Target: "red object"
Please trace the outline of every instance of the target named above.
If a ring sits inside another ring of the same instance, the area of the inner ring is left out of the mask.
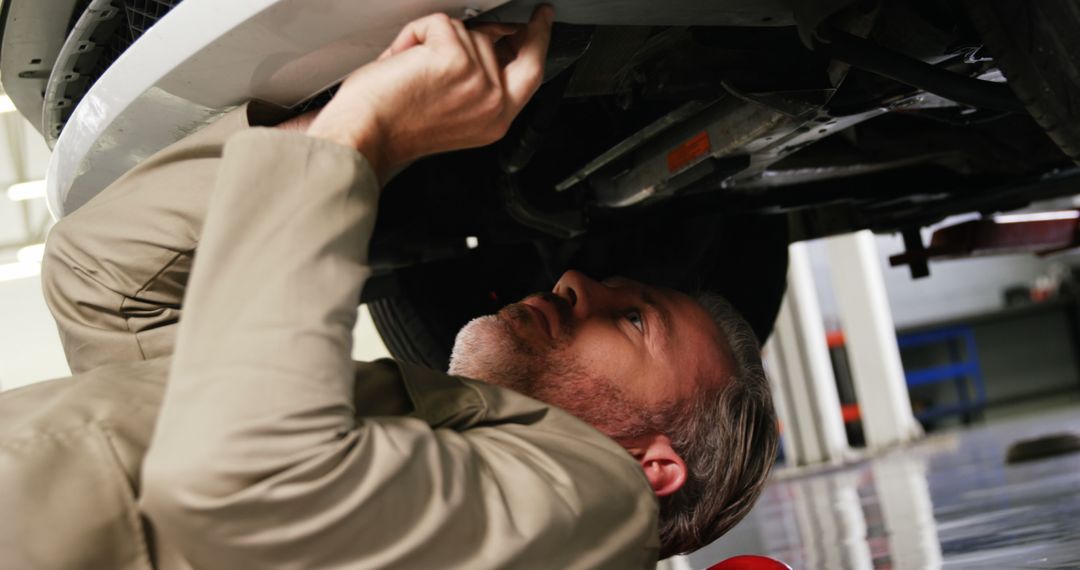
[[[843,404],[841,407],[843,422],[846,423],[850,423],[859,420],[861,416],[859,407],[857,403],[850,404]]]
[[[792,570],[790,566],[784,563],[769,557],[754,555],[742,555],[727,559],[708,568],[708,570]]]
[[[936,259],[950,259],[964,257],[1028,252],[1044,255],[1068,250],[1080,246],[1080,212],[1073,210],[1066,211],[1007,215],[989,219],[973,220],[938,229],[933,234],[930,245],[925,248],[889,257],[891,266],[906,265]]]
[[[828,348],[831,349],[842,347],[845,345],[846,341],[843,330],[837,329],[826,332],[826,339]]]
[[[711,152],[711,145],[707,131],[702,131],[670,152],[667,157],[668,168],[671,173],[675,173],[691,165],[701,158],[707,155]]]

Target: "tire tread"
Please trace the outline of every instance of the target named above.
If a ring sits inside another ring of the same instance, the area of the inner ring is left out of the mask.
[[[373,301],[368,304],[372,319],[379,334],[391,355],[397,359],[445,371],[447,365],[447,358],[439,344],[428,331],[427,327],[416,308],[403,297],[391,297]]]
[[[1080,164],[1080,0],[1050,0],[1028,1],[1004,0],[967,0],[966,4],[973,23],[1008,80],[1010,86],[1030,112],[1033,118],[1071,159]]]

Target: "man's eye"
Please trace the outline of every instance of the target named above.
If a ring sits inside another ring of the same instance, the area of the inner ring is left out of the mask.
[[[626,315],[627,320],[635,327],[640,331],[644,333],[644,322],[642,317],[640,313],[636,311],[632,311]]]

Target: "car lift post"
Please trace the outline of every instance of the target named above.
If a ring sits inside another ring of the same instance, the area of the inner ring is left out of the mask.
[[[868,448],[883,448],[917,438],[922,432],[913,415],[878,254],[873,234],[867,230],[826,239],[833,284],[848,350],[848,357]]]
[[[797,242],[789,247],[788,289],[780,310],[774,333],[766,346],[767,363],[777,412],[782,424],[785,458],[790,466],[842,461],[848,456],[849,446],[843,423],[838,391],[826,342],[824,327],[806,245]]]

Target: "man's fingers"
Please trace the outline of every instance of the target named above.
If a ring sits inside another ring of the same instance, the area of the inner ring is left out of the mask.
[[[485,23],[474,26],[469,26],[470,30],[485,36],[489,39],[498,63],[499,70],[509,62],[513,60],[514,52],[514,48],[510,47],[506,38],[515,34],[524,29],[525,26],[514,24]]]
[[[494,43],[498,40],[494,40],[488,35],[474,30],[469,31],[478,54],[479,62],[482,66],[485,73],[493,85],[502,88],[502,67],[496,53]]]
[[[385,50],[380,58],[390,56],[420,44],[421,42],[416,33],[415,27],[416,21],[406,25],[398,34],[389,47]]]
[[[507,38],[507,42],[512,45],[515,51],[520,51],[530,39],[539,34],[540,34],[550,39],[550,33],[552,24],[554,20],[554,8],[547,4],[543,4],[536,7],[528,23],[519,27],[516,32]]]
[[[505,66],[506,88],[515,113],[525,106],[542,81],[544,65],[551,35],[551,28],[554,17],[554,9],[548,5],[542,5],[537,7],[528,25],[517,34],[510,36],[506,40],[516,47],[516,57]]]
[[[468,29],[474,32],[481,33],[491,38],[493,42],[516,33],[525,26],[514,24],[492,23],[488,22],[474,25],[467,25]]]
[[[472,62],[479,63],[480,59],[477,49],[472,36],[466,28],[463,22],[454,18],[450,23],[456,33],[458,40],[468,57]]]
[[[457,34],[453,27],[451,18],[444,14],[436,13],[414,21],[406,25],[391,44],[387,51],[392,55],[405,51],[416,46],[432,42],[442,42],[456,38]]]

